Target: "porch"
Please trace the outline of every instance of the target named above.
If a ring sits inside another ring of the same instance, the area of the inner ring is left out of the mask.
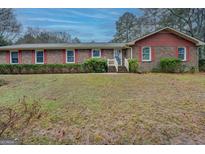
[[[129,66],[128,59],[125,58],[124,61],[123,65],[119,65],[116,59],[107,59],[108,71],[109,72],[115,72],[124,73],[129,72]]]
[[[131,59],[132,59],[132,50],[130,49],[115,49],[113,52],[113,58],[111,59],[112,58],[107,59],[108,71],[109,72],[121,72],[119,73],[129,72],[129,64],[128,60]]]

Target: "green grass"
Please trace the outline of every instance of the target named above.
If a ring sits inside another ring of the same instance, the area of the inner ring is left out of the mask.
[[[61,74],[39,75],[1,75],[0,78],[5,80],[7,84],[0,87],[0,105],[5,106],[15,106],[19,100],[26,96],[27,103],[35,100],[39,101],[47,115],[38,121],[30,128],[24,140],[24,144],[205,144],[205,74],[170,74],[150,73],[148,74]]]

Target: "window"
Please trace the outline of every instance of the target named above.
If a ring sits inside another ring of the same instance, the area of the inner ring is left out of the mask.
[[[36,59],[35,63],[38,64],[43,64],[44,62],[44,52],[42,51],[36,51],[36,54],[35,61]]]
[[[101,51],[98,49],[93,49],[92,52],[92,56],[93,58],[97,58],[101,57]]]
[[[151,61],[151,48],[149,47],[144,47],[142,50],[142,61]]]
[[[75,61],[75,55],[73,50],[67,50],[66,55],[67,55],[66,58],[67,56],[66,62],[69,63],[74,63]]]
[[[179,47],[178,50],[178,58],[183,61],[186,61],[186,49],[183,47]]]
[[[18,51],[11,51],[10,53],[11,57],[10,61],[12,65],[13,64],[18,64]]]

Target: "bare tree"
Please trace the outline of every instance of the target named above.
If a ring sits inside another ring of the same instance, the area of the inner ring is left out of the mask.
[[[1,8],[0,9],[0,45],[5,45],[9,43],[14,40],[20,31],[21,25],[22,24],[19,24],[14,13],[13,9]]]
[[[81,41],[77,38],[77,37],[72,40],[72,39],[69,33],[65,32],[52,32],[44,30],[37,28],[33,28],[29,27],[23,36],[18,39],[16,43],[16,44],[29,43],[68,43],[74,42],[76,43]]]

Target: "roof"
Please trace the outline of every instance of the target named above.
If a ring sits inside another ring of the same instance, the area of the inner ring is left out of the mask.
[[[165,30],[169,31],[174,34],[181,37],[194,43],[198,46],[205,45],[205,43],[201,41],[200,40],[190,36],[186,34],[181,32],[169,27],[165,27],[165,28],[160,29],[156,31],[143,36],[136,39],[132,41],[127,43],[127,45],[134,45],[135,43],[136,42],[148,37],[157,33],[161,31]]]
[[[106,49],[115,48],[121,48],[125,47],[125,43],[46,43],[42,44],[22,44],[16,45],[4,46],[0,47],[0,50],[11,50],[22,49],[26,50],[39,49],[45,49],[43,48],[50,49],[57,49],[74,48],[83,49],[100,48]]]
[[[195,38],[169,27],[165,27],[156,31],[143,36],[136,39],[130,42],[126,43],[53,43],[35,44],[20,44],[16,45],[4,46],[0,47],[0,50],[24,50],[43,49],[58,49],[73,48],[82,49],[101,48],[105,49],[118,48],[125,48],[129,46],[130,45],[134,45],[135,43],[136,42],[148,37],[157,33],[161,31],[165,30],[169,31],[174,34],[181,37],[194,43],[198,46],[205,45],[205,43]]]

